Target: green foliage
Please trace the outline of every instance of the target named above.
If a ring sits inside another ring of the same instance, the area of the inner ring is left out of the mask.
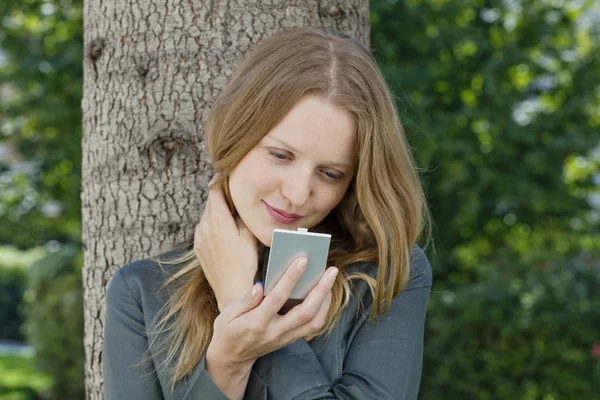
[[[81,273],[82,255],[80,246],[68,245],[40,260],[30,268],[29,285],[25,298],[26,304],[26,319],[25,330],[29,343],[33,345],[36,355],[36,362],[41,371],[49,375],[53,382],[48,399],[84,399],[84,389],[83,310],[82,281]]]
[[[51,379],[47,376],[36,371],[34,367],[34,360],[31,356],[25,355],[2,355],[0,358],[0,398],[4,400],[37,400],[45,397],[44,394],[51,385]]]
[[[593,259],[588,252],[566,263],[542,257],[530,264],[515,265],[510,258],[501,259],[480,271],[479,283],[463,286],[454,291],[431,295],[431,306],[428,316],[427,342],[422,387],[420,398],[424,400],[451,399],[493,400],[498,399],[594,399],[600,391],[600,336],[596,328],[600,325],[600,258]]]
[[[26,278],[27,271],[20,268],[10,268],[0,267],[0,339],[5,339],[18,340],[22,338],[19,330],[22,323],[22,318],[19,309],[25,288]]]
[[[36,249],[26,252],[19,251],[13,248],[7,247],[0,247],[0,339],[18,340],[22,339],[20,328],[23,321],[20,309],[21,303],[26,286],[27,270],[30,264],[32,263],[42,255],[40,249]]]
[[[591,1],[403,0],[372,0],[372,47],[388,81],[397,94],[399,107],[423,177],[436,228],[437,250],[442,269],[434,267],[436,291],[432,292],[428,321],[425,366],[422,388],[422,399],[547,398],[593,398],[598,389],[599,361],[590,357],[590,346],[597,342],[598,312],[590,305],[598,303],[597,255],[587,261],[572,254],[599,253],[600,210],[591,208],[588,198],[599,190],[592,182],[600,169],[600,151],[589,151],[598,145],[600,126],[600,61],[598,21],[589,23]],[[54,241],[76,244],[80,236],[82,37],[82,0],[2,0],[0,6],[0,242],[26,248]],[[69,245],[33,266],[27,298],[27,336],[36,349],[38,365],[52,376],[55,398],[83,399],[83,325],[79,245]],[[11,289],[10,300],[20,296],[20,289]],[[6,369],[0,360],[0,383]]]
[[[372,3],[372,45],[386,77],[398,95],[399,107],[419,165],[427,171],[423,177],[437,230],[439,256],[453,283],[468,283],[480,264],[506,251],[513,251],[521,258],[532,248],[547,248],[561,256],[582,248],[598,248],[600,210],[591,210],[585,198],[599,188],[592,185],[592,176],[600,170],[598,161],[589,162],[585,174],[579,164],[570,161],[593,159],[588,150],[599,145],[600,117],[600,31],[593,21],[589,2],[449,0],[421,0],[389,1],[377,0]],[[566,179],[565,174],[570,171],[577,179]]]
[[[2,224],[0,243],[8,243],[21,247],[30,247],[43,244],[49,240],[67,241],[76,240],[80,237],[81,106],[82,85],[82,2],[78,0],[2,0],[0,5],[0,217]]]
[[[590,196],[599,194],[600,148],[600,34],[589,2],[457,0],[372,1],[372,46],[379,64],[397,96],[398,105],[419,166],[424,170],[423,178],[435,225],[437,260],[427,324],[426,359],[421,390],[422,399],[592,399],[600,392],[600,362],[590,354],[590,348],[600,341],[596,327],[600,325],[600,315],[593,305],[600,304],[598,265],[600,257],[600,209],[591,207]],[[578,254],[589,254],[589,260],[577,258]]]

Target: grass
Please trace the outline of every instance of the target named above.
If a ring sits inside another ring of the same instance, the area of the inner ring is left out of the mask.
[[[27,355],[0,355],[0,400],[28,400],[41,399],[40,394],[50,387],[52,382],[51,378],[35,370],[33,356]]]

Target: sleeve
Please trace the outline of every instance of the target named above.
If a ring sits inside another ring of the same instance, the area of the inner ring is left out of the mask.
[[[145,333],[145,322],[142,308],[125,281],[122,271],[118,269],[108,287],[106,299],[106,312],[104,330],[103,359],[104,399],[109,400],[141,399],[148,400],[160,400],[164,399],[163,391],[153,363],[150,359],[141,365],[137,365],[146,353],[148,342]],[[182,400],[206,398],[217,400],[230,400],[219,388],[205,370],[205,359],[203,358],[190,378]]]
[[[364,399],[368,398],[410,400],[417,399],[422,369],[425,316],[432,282],[431,266],[423,252],[419,249],[413,260],[413,271],[408,287],[393,299],[390,310],[384,315],[380,316],[372,323],[365,321],[358,330],[345,356],[341,379],[331,383],[327,375],[309,344],[303,338],[263,357],[257,361],[256,368],[261,381],[254,384],[264,386],[269,398],[295,400],[338,399]]]
[[[154,367],[149,361],[139,366],[133,366],[141,360],[147,349],[147,338],[142,333],[145,327],[142,309],[132,295],[123,278],[121,270],[117,270],[112,279],[107,290],[103,351],[103,387],[105,400],[114,400],[130,398],[153,400],[163,399],[163,393]]]

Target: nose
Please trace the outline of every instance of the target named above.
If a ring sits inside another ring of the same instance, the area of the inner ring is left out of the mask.
[[[312,189],[311,187],[312,173],[305,171],[297,171],[296,173],[288,174],[283,181],[281,189],[282,195],[287,199],[288,199],[292,206],[297,210],[308,202]]]

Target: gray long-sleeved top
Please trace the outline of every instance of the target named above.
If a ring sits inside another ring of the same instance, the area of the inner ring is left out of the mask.
[[[432,280],[431,266],[420,248],[415,245],[411,254],[410,283],[392,302],[390,310],[371,324],[366,318],[372,306],[372,295],[363,281],[356,285],[352,300],[327,340],[324,334],[308,342],[301,339],[258,359],[253,366],[244,397],[251,400],[368,399],[416,399],[421,378],[425,316]],[[136,366],[152,338],[144,332],[166,300],[157,292],[167,277],[152,258],[133,262],[116,271],[107,289],[103,357],[104,399],[175,400],[228,400],[206,371],[204,356],[190,376],[178,382],[173,392],[167,375],[156,368],[165,358],[160,354],[152,354],[152,362]],[[361,262],[347,268],[362,270],[374,278],[377,273],[377,264]],[[358,313],[358,299],[362,299],[363,311]],[[180,249],[165,254],[176,256]]]

